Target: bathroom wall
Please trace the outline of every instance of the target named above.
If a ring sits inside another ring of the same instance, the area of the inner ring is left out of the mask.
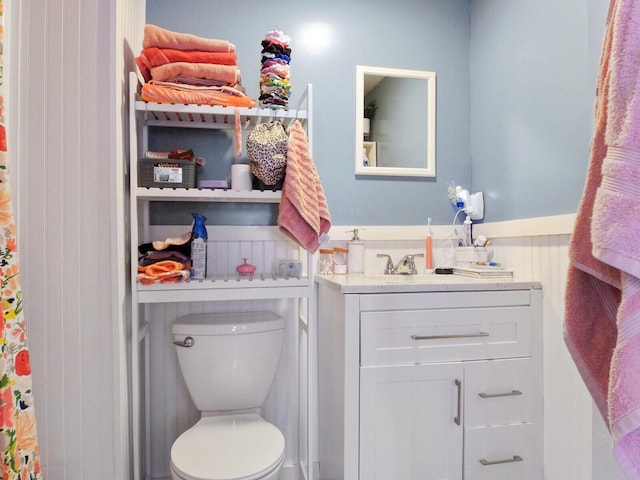
[[[126,240],[124,206],[123,169],[127,110],[121,100],[127,71],[133,68],[129,44],[144,21],[140,3],[127,0],[31,0],[27,2],[5,2],[5,30],[9,39],[2,47],[9,64],[3,73],[11,94],[7,99],[8,146],[14,204],[17,212],[17,235],[25,319],[31,363],[42,476],[49,480],[130,480],[130,445],[128,433],[128,406],[125,322],[127,306],[124,246]]]
[[[472,148],[471,161],[473,189],[484,191],[488,220],[495,221],[575,212],[582,193],[589,157],[589,144],[592,131],[595,84],[608,2],[604,0],[567,0],[560,2],[554,0],[524,1],[483,0],[471,2],[471,100]]]
[[[406,1],[399,4],[383,0],[321,3],[284,0],[273,13],[264,11],[264,3],[252,0],[236,5],[199,0],[180,2],[155,0],[147,5],[147,21],[174,30],[230,39],[237,44],[244,84],[251,95],[258,93],[259,39],[275,25],[292,36],[292,78],[295,97],[307,82],[315,84],[314,155],[327,195],[334,225],[421,225],[431,216],[435,224],[451,223],[455,212],[446,197],[446,186],[450,181],[487,192],[486,222],[576,212],[584,183],[592,118],[595,75],[604,23],[601,5],[609,3],[605,0],[520,0]],[[355,179],[353,162],[355,64],[434,70],[437,74],[437,177],[433,179]],[[384,191],[385,202],[377,201]]]
[[[7,2],[9,44],[4,46],[13,65],[7,78],[13,98],[8,100],[9,154],[13,167],[25,312],[31,355],[43,476],[49,480],[88,478],[101,480],[128,479],[129,443],[126,425],[126,364],[123,360],[122,318],[127,309],[125,263],[120,245],[126,239],[121,172],[126,150],[126,109],[123,99],[127,72],[131,69],[129,42],[139,36],[144,14],[136,11],[145,1],[74,0],[32,0],[28,2]],[[300,56],[294,75],[303,75],[305,62],[314,62],[314,79],[310,79],[320,91],[318,117],[326,119],[315,129],[328,132],[317,138],[317,161],[327,187],[336,224],[395,224],[394,209],[412,212],[405,224],[421,224],[427,213],[439,208],[440,225],[450,222],[448,206],[443,206],[439,189],[458,174],[439,167],[437,184],[402,180],[354,181],[352,174],[352,94],[353,72],[341,67],[340,55],[347,51],[353,62],[412,68],[430,68],[430,64],[389,64],[394,54],[377,55],[375,48],[366,52],[351,34],[337,46]],[[554,449],[547,463],[547,480],[618,478],[608,450],[608,439],[580,382],[575,377],[559,339],[567,237],[552,238],[560,244],[550,244],[546,235],[535,235],[528,243],[513,247],[514,257],[537,259],[532,271],[547,270],[541,277],[545,291],[545,327],[545,342],[554,346],[545,350],[546,374],[554,378],[545,394],[550,422],[547,437]],[[152,0],[150,7],[161,6],[173,15],[172,29],[191,28],[191,16],[197,17],[198,33],[207,34],[207,26],[228,25],[229,33],[253,34],[252,47],[273,24],[288,31],[311,20],[341,17],[342,31],[368,37],[368,45],[411,45],[428,18],[424,12],[397,33],[394,28],[398,21],[377,21],[374,17],[399,18],[398,3],[382,8],[376,2],[342,5],[331,3],[283,2],[272,18],[291,18],[285,23],[271,19],[261,3],[249,1],[231,6],[222,2],[168,2]],[[597,18],[607,0],[584,0],[576,9],[589,8],[589,35],[581,49],[588,45],[590,74],[600,45]],[[586,163],[561,176],[530,177],[543,194],[583,181]],[[439,146],[467,141],[468,133],[460,120],[460,129],[439,133]],[[439,115],[468,116],[468,94],[450,92],[460,103]],[[436,24],[433,38],[418,46],[418,55],[442,38]],[[468,155],[471,147],[463,145],[460,151],[448,149],[453,161]],[[465,81],[465,65],[461,61],[449,77]],[[259,61],[252,49],[243,55],[250,71]],[[403,12],[419,7],[423,2],[405,2]],[[457,1],[439,3],[461,8]],[[446,23],[446,30],[465,30]],[[322,12],[326,4],[338,13]],[[380,192],[384,193],[385,205],[379,205]],[[415,209],[406,209],[405,204],[419,204]],[[554,212],[536,211],[541,216]]]
[[[244,86],[255,99],[259,95],[260,41],[275,26],[292,37],[291,79],[293,87],[291,106],[295,105],[307,83],[312,83],[314,90],[314,158],[326,192],[334,224],[408,225],[424,223],[431,216],[435,224],[451,222],[453,212],[446,196],[446,186],[451,180],[470,185],[469,80],[469,0],[406,0],[400,3],[385,0],[329,1],[318,2],[285,0],[272,7],[255,0],[232,3],[191,0],[182,1],[155,0],[147,4],[147,21],[175,31],[188,32],[203,36],[228,39],[236,44]],[[355,97],[355,68],[357,64],[433,71],[437,73],[438,100],[437,179],[354,178]],[[382,193],[386,202],[378,201]]]

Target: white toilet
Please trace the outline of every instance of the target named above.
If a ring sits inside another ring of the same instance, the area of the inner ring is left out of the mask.
[[[285,323],[283,319],[270,312],[191,315],[177,319],[172,328],[179,366],[191,397],[201,414],[201,419],[176,439],[171,448],[171,471],[173,480],[279,480],[284,457],[285,441],[279,429],[261,418],[260,411],[273,381],[278,365],[283,343]]]

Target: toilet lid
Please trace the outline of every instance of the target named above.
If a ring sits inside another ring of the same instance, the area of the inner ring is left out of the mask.
[[[273,470],[283,459],[285,442],[282,432],[255,413],[223,416],[203,417],[198,423],[178,437],[171,449],[171,465],[181,477],[190,480],[245,480],[258,479]]]

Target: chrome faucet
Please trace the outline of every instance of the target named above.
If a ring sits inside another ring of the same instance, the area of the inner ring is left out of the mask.
[[[377,257],[379,258],[386,257],[387,259],[386,268],[385,266],[384,274],[395,274],[395,268],[392,261],[391,256],[387,254],[378,254]]]
[[[394,266],[390,255],[384,254],[378,254],[377,257],[381,258],[386,256],[387,260],[386,266],[384,272],[386,274],[392,274],[413,275],[417,274],[417,269],[415,265],[415,257],[423,257],[425,254],[410,254],[406,255],[398,262],[397,266]]]

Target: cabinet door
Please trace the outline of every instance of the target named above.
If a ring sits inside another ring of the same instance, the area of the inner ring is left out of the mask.
[[[360,480],[460,480],[462,476],[462,443],[463,437],[462,416],[462,377],[463,369],[460,363],[430,365],[417,365],[361,368],[360,421]]]

